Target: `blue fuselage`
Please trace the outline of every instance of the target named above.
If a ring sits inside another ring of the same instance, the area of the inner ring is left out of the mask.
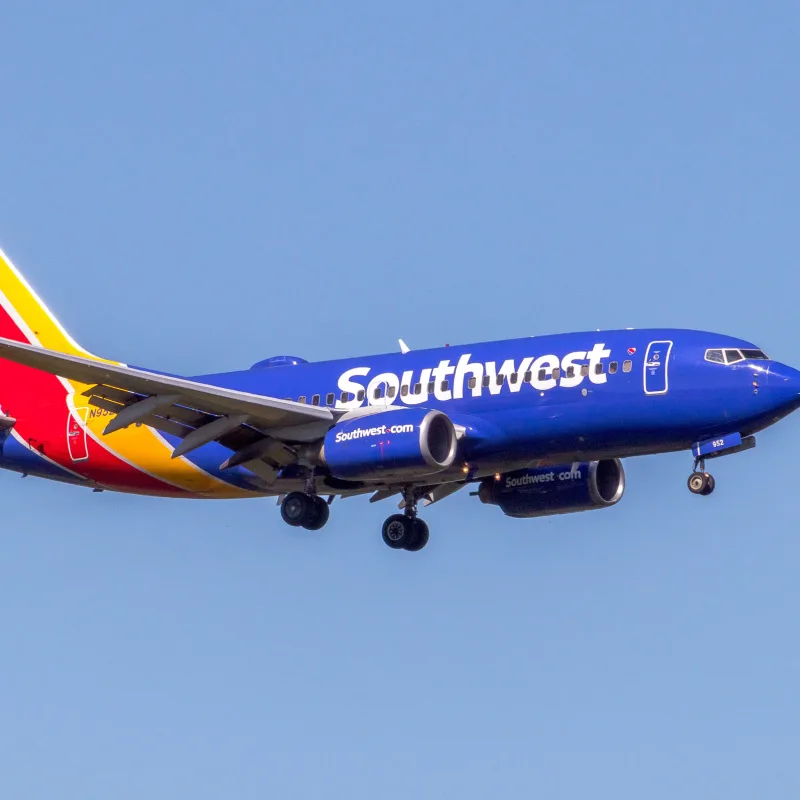
[[[271,359],[248,370],[199,376],[196,381],[255,394],[332,408],[340,421],[402,408],[433,409],[446,413],[458,431],[458,459],[451,469],[430,478],[433,483],[474,478],[540,463],[557,464],[690,449],[695,443],[735,433],[746,437],[774,423],[800,406],[800,371],[771,360],[748,341],[717,334],[688,330],[652,329],[573,333],[397,353],[308,364],[294,358]],[[215,441],[190,453],[192,465],[224,485],[246,493],[276,494],[303,488],[302,471],[292,466],[281,471],[277,481],[267,486],[244,466],[221,469],[231,452]],[[82,479],[46,458],[48,451],[6,433],[0,466],[25,473],[78,482]],[[294,446],[323,441],[330,423],[313,423],[269,434]],[[165,432],[161,436],[174,447],[182,440]],[[347,488],[331,480],[324,488],[333,491]]]
[[[649,329],[561,334],[299,365],[201,376],[200,380],[226,387],[361,412],[407,406],[440,409],[465,430],[464,457],[485,471],[539,459],[562,461],[663,452],[690,448],[695,441],[734,432],[747,436],[773,423],[800,406],[800,371],[763,357],[741,358],[735,364],[707,360],[708,350],[756,352],[753,343],[722,335],[689,330]]]

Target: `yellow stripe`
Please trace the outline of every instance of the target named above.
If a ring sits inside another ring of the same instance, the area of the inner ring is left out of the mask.
[[[235,498],[252,496],[251,492],[236,487],[205,472],[185,458],[172,459],[170,447],[150,428],[133,426],[103,437],[101,432],[109,420],[106,416],[88,420],[89,430],[107,447],[124,460],[160,479],[193,493],[219,497]],[[91,358],[104,363],[115,364],[121,363],[97,357],[81,348],[67,333],[1,250],[0,253],[0,289],[38,342],[45,348],[68,354]],[[69,381],[77,396],[91,385]],[[85,400],[75,396],[76,406],[86,405]]]

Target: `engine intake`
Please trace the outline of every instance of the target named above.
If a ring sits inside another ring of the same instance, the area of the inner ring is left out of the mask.
[[[457,443],[455,430],[449,417],[440,411],[421,409],[398,409],[348,420],[334,426],[326,435],[320,456],[322,462],[334,477],[352,480],[406,480],[438,473],[450,467],[456,459]]]
[[[498,505],[505,514],[512,517],[527,518],[590,510],[613,506],[621,499],[625,488],[625,475],[621,462],[617,459],[605,460],[523,470],[502,474],[497,478],[484,478],[479,488],[479,497],[483,503]]]

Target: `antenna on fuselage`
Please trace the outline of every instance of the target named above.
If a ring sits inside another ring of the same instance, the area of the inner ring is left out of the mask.
[[[398,341],[402,355],[407,353],[411,350],[408,346],[404,341],[403,339],[398,339]]]

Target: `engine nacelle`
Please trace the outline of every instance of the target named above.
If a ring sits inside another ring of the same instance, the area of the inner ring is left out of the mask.
[[[398,409],[348,420],[334,426],[327,434],[320,454],[321,460],[334,477],[353,480],[410,480],[438,473],[450,467],[456,458],[457,442],[453,424],[447,415],[439,411],[423,409]]]
[[[599,461],[575,463],[568,465],[528,469],[502,474],[497,478],[484,478],[479,488],[479,497],[483,503],[498,505],[506,515],[514,517],[536,517],[589,510],[615,505],[623,496],[625,485],[625,474],[621,463],[617,458]]]

